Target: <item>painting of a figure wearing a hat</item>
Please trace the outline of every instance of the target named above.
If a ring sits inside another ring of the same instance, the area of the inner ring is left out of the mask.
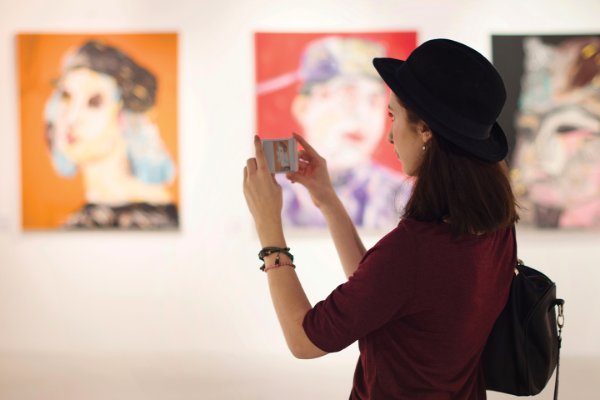
[[[154,71],[156,65],[152,56],[141,60],[109,41],[92,38],[71,41],[78,43],[67,47],[59,59],[46,60],[39,44],[55,39],[56,48],[68,41],[68,37],[39,37],[45,35],[20,35],[21,69],[31,76],[39,66],[36,62],[52,62],[59,66],[58,73],[51,85],[38,78],[41,89],[30,84],[22,76],[21,87],[22,120],[33,117],[38,123],[27,122],[23,128],[23,220],[25,228],[110,229],[133,229],[148,230],[177,228],[179,223],[176,194],[173,187],[177,173],[175,153],[172,146],[176,128],[174,122],[159,124],[156,117],[159,91],[175,90],[171,83],[162,81]],[[64,192],[64,203],[56,191],[70,184],[79,187],[80,198],[74,198],[68,191]],[[163,42],[171,57],[175,56],[176,40],[175,35],[166,35]],[[36,158],[40,140],[46,146],[42,160]],[[39,175],[52,175],[49,182],[40,182]],[[165,143],[165,136],[171,136],[171,150]],[[171,59],[172,66],[166,68],[176,71],[175,60]],[[164,110],[175,105],[166,103],[160,111]],[[44,72],[36,72],[39,78]]]
[[[519,93],[512,93],[516,100],[515,109],[506,117],[512,119],[506,126],[513,126],[516,136],[514,149],[511,162],[513,182],[523,210],[521,214],[524,222],[540,228],[600,228],[600,36],[562,36],[494,36],[495,61],[501,69],[505,66],[509,80],[515,82],[509,88],[520,88]],[[521,74],[510,75],[514,64],[521,65]]]
[[[393,55],[404,57],[414,48],[416,39],[414,34],[373,34],[367,37],[329,34],[308,36],[298,40],[299,34],[265,34],[257,34],[257,63],[258,133],[267,135],[299,133],[327,160],[329,173],[337,193],[357,227],[383,229],[396,225],[401,211],[411,189],[411,182],[394,163],[377,157],[379,148],[384,148],[389,124],[385,110],[389,98],[385,86],[372,65],[373,58]],[[324,219],[303,187],[291,183],[282,176],[277,176],[284,189],[284,220],[287,225],[299,227],[317,227],[326,225]],[[271,67],[267,63],[285,62],[269,52],[277,45],[269,46],[277,41],[280,48],[295,49],[294,57],[280,57],[293,60],[294,65],[288,67],[291,72],[269,75],[263,72]],[[280,111],[277,106],[288,108]],[[395,43],[402,48],[394,48]]]

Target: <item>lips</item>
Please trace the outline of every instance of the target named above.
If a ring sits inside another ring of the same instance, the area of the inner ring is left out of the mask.
[[[357,142],[362,142],[364,139],[364,135],[363,135],[359,132],[349,132],[344,135],[344,137],[350,141]]]
[[[77,139],[73,134],[71,130],[70,129],[67,133],[66,138],[68,144],[70,145],[76,142],[77,140]]]

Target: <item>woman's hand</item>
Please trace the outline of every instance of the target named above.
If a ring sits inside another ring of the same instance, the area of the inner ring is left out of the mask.
[[[269,170],[259,137],[255,135],[254,140],[256,158],[248,158],[246,167],[244,169],[244,181],[243,185],[245,198],[256,225],[257,230],[262,246],[274,246],[285,247],[282,229],[281,214],[283,201],[282,196],[282,190],[280,186],[276,181],[273,175]]]
[[[287,179],[293,183],[298,182],[307,188],[315,205],[320,207],[330,201],[337,198],[337,196],[333,187],[328,173],[326,160],[318,154],[310,144],[300,135],[294,133],[294,136],[303,147],[304,149],[299,152],[299,167],[297,172],[291,172],[286,174]]]

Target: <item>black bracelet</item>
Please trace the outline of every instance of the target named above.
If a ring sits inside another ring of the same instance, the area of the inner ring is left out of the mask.
[[[264,262],[264,257],[268,256],[275,253],[283,253],[289,256],[292,262],[293,261],[293,257],[290,252],[289,254],[290,248],[286,247],[285,248],[275,247],[263,247],[258,254],[259,259]]]
[[[265,247],[258,253],[258,257],[262,262],[266,256],[277,253],[277,256],[275,260],[275,265],[280,265],[280,253],[286,254],[290,259],[292,263],[295,257],[289,252],[290,248],[286,247],[285,248],[275,247]],[[260,270],[264,272],[265,266],[264,262],[260,269]]]

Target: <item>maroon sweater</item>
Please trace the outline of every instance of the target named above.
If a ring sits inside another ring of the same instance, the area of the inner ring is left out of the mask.
[[[346,283],[339,286],[324,300],[307,313],[303,325],[307,335],[316,346],[327,352],[338,352],[358,340],[360,353],[350,399],[375,399],[478,400],[487,398],[480,366],[480,357],[488,335],[507,298],[513,272],[515,259],[511,228],[482,235],[468,235],[457,238],[453,237],[447,224],[426,223],[405,219],[366,253],[357,270]]]

